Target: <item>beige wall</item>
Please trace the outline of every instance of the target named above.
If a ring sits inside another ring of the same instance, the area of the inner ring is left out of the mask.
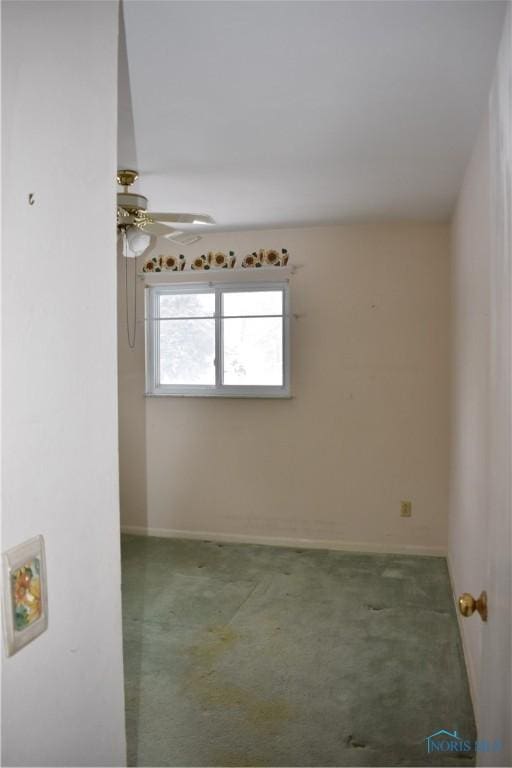
[[[489,481],[489,428],[490,304],[490,259],[491,241],[489,122],[487,115],[466,173],[453,220],[451,270],[451,317],[452,339],[450,488],[449,519],[449,563],[456,594],[468,591],[477,596],[487,581],[486,564],[487,518],[481,513],[488,508]],[[461,626],[464,640],[467,665],[474,696],[480,685],[480,664],[483,624],[479,621],[466,621]]]
[[[446,543],[448,436],[448,228],[434,225],[398,224],[394,225],[350,226],[215,234],[185,252],[190,257],[209,249],[233,249],[240,255],[261,247],[287,247],[298,270],[291,280],[292,322],[292,400],[144,398],[143,344],[140,332],[135,352],[127,350],[123,300],[120,305],[121,501],[123,526],[150,529],[158,533],[177,531],[254,540],[263,539],[305,540],[355,548],[444,552]],[[400,499],[413,500],[413,518],[399,517]]]
[[[121,254],[120,242],[118,245],[117,273],[118,277],[118,383],[120,478],[120,494],[121,524],[146,525],[147,499],[146,448],[145,371],[144,318],[144,285],[135,275],[136,262],[132,259],[124,259]],[[128,286],[128,300],[130,327],[133,319],[133,286],[137,288],[137,320],[135,340],[135,348],[131,349],[128,344],[126,322],[126,286]]]

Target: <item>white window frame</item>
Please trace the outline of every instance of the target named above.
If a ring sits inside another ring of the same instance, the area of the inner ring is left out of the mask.
[[[146,286],[145,316],[146,326],[146,396],[157,396],[264,398],[290,398],[290,327],[289,282],[268,281],[263,283],[213,283],[185,284],[171,283]],[[223,294],[231,292],[280,291],[283,296],[283,335],[283,386],[251,385],[228,385],[223,383],[222,302]],[[215,385],[164,385],[159,382],[159,320],[157,313],[160,295],[182,295],[186,293],[210,293],[215,295],[215,315],[211,317],[215,322],[215,367],[216,381]]]

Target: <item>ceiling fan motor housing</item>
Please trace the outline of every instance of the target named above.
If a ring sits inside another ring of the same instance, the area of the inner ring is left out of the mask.
[[[139,210],[147,211],[148,200],[145,196],[133,193],[124,192],[117,194],[117,205],[130,213],[135,214]]]

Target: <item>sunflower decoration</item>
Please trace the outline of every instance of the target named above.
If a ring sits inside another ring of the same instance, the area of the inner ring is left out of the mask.
[[[277,250],[273,249],[265,252],[262,261],[267,266],[285,266],[288,261],[288,253],[287,249],[282,249],[280,254]]]
[[[183,271],[185,264],[185,257],[182,253],[178,257],[171,255],[164,255],[160,257],[162,267],[164,271]]]
[[[209,266],[213,269],[224,269],[233,268],[235,264],[236,260],[234,253],[234,251],[229,251],[229,255],[219,251],[220,252],[208,252],[208,262]]]
[[[260,249],[259,252],[253,252],[245,257],[242,262],[242,267],[249,268],[255,268],[265,266],[285,266],[288,262],[288,250],[283,248],[280,253],[277,249],[264,250],[266,249]]]
[[[254,252],[245,256],[242,262],[242,268],[258,268],[262,266],[261,257],[261,253]]]
[[[149,272],[162,272],[162,258],[164,258],[160,256],[158,257],[153,257],[145,261],[142,271],[146,273]]]
[[[269,250],[264,252],[262,260],[265,265],[271,266],[280,265],[280,255],[277,250]]]
[[[209,265],[207,256],[204,254],[192,260],[191,265],[191,270],[210,270],[210,265]]]

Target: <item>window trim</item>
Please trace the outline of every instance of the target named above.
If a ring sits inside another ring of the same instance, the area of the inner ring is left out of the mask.
[[[163,283],[147,285],[145,291],[146,359],[146,396],[153,397],[171,396],[176,397],[281,398],[290,398],[290,314],[289,281],[277,281],[241,283],[235,282],[226,283],[216,282],[194,283]],[[221,327],[222,323],[222,295],[231,292],[239,293],[244,292],[273,291],[282,291],[283,299],[283,386],[249,385],[227,385],[222,383],[223,356]],[[215,322],[215,367],[216,381],[215,385],[163,385],[158,382],[159,367],[158,321],[155,309],[160,295],[179,294],[185,293],[213,293],[215,297],[215,315],[211,317]]]

